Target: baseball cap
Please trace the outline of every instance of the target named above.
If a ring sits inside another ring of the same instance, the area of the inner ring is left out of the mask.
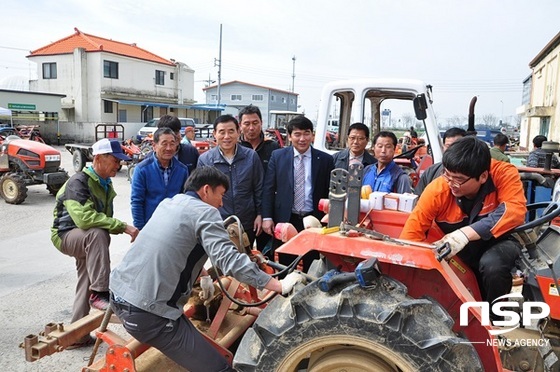
[[[110,154],[118,159],[127,161],[131,161],[131,158],[125,155],[122,150],[120,143],[116,140],[111,140],[104,138],[93,144],[92,149],[93,155]]]

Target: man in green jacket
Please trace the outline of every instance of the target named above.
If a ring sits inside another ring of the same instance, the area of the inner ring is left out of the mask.
[[[94,158],[93,165],[73,175],[63,186],[57,194],[53,225],[51,229],[51,241],[62,253],[75,258],[78,280],[73,308],[72,323],[88,315],[91,307],[104,311],[109,305],[109,291],[110,257],[109,252],[110,234],[127,233],[133,242],[138,232],[137,228],[113,217],[113,200],[116,195],[110,177],[114,177],[119,168],[121,160],[131,160],[123,153],[119,142],[102,139],[92,145]],[[86,340],[82,340],[84,345],[90,341],[89,335]]]
[[[505,154],[505,150],[509,142],[509,140],[507,136],[501,133],[497,133],[493,140],[494,144],[490,151],[491,157],[497,160],[507,162],[509,163],[510,161],[509,157]]]

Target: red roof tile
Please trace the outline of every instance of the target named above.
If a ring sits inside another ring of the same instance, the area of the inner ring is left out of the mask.
[[[108,39],[84,33],[75,28],[75,33],[67,37],[35,50],[27,57],[66,54],[73,53],[75,48],[83,48],[88,52],[99,52],[103,51],[129,57],[155,62],[170,65],[175,65],[171,61],[156,55],[141,48],[137,47],[135,43],[129,44]]]

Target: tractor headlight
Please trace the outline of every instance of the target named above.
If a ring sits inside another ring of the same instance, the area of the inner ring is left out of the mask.
[[[47,155],[46,154],[45,159],[47,162],[60,161],[61,157],[60,155]]]

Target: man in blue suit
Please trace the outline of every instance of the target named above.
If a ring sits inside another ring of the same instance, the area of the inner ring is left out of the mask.
[[[334,168],[333,158],[328,154],[311,147],[314,137],[312,122],[301,114],[290,121],[287,127],[288,137],[292,145],[284,148],[273,151],[268,166],[263,187],[262,213],[263,219],[263,231],[273,236],[275,222],[289,222],[299,231],[303,230],[303,217],[312,215],[319,219],[324,215],[318,209],[319,199],[328,197],[330,173]],[[318,253],[310,253],[303,258],[304,272],[308,269],[313,260],[318,258]],[[296,257],[292,255],[280,255],[280,263],[289,264]],[[280,245],[280,241],[274,241],[274,249]]]

